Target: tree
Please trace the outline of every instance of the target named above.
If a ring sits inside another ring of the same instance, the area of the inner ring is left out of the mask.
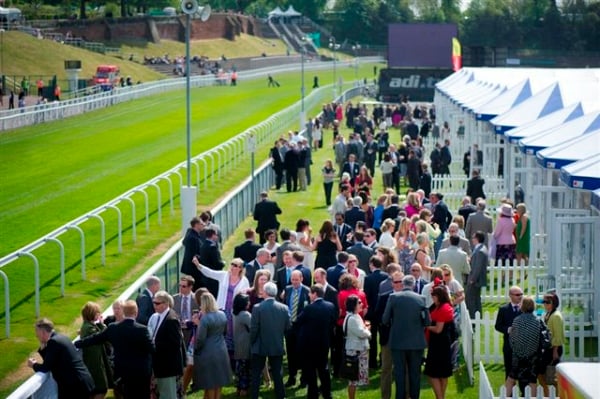
[[[510,0],[473,0],[466,11],[462,26],[461,35],[463,44],[474,46],[503,47],[518,47],[521,43],[521,31],[517,19],[511,9]]]

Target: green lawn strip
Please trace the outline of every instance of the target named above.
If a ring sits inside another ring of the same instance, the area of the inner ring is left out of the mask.
[[[323,221],[330,218],[325,205],[323,186],[320,172],[325,160],[333,158],[333,151],[331,150],[332,134],[331,129],[323,132],[324,141],[324,148],[313,153],[313,165],[311,171],[314,180],[306,192],[287,193],[284,186],[281,190],[271,192],[270,197],[278,203],[283,212],[279,219],[283,227],[295,229],[296,221],[300,218],[308,219],[315,235],[317,233]],[[478,367],[475,371],[475,386],[470,386],[465,364],[450,378],[446,398],[478,398]],[[231,238],[224,243],[223,253],[226,261],[232,258],[234,247],[244,241],[244,229],[256,227],[256,222],[249,216],[239,227]],[[357,396],[361,398],[380,398],[379,383],[379,373],[370,372],[370,382],[369,387],[360,387]],[[503,383],[504,377],[503,367],[492,365],[490,369],[485,368],[495,390]],[[346,384],[342,381],[333,381],[333,398],[346,398]],[[375,199],[382,191],[381,173],[376,170],[372,195]],[[423,375],[422,381],[421,398],[434,398],[433,392]],[[306,389],[301,390],[287,390],[289,397],[306,397]],[[235,389],[228,387],[224,391],[226,399],[235,397]],[[398,140],[397,132],[391,132],[392,140]],[[200,398],[200,395],[192,395],[191,398]],[[348,129],[344,129],[344,135],[348,133]]]
[[[60,236],[65,245],[67,277],[65,299],[60,296],[59,266],[57,261],[58,247],[52,242],[33,252],[40,259],[41,303],[41,314],[50,316],[55,322],[59,330],[74,337],[80,325],[79,321],[74,321],[84,303],[89,300],[99,301],[105,308],[121,292],[136,279],[141,272],[159,258],[169,246],[179,238],[180,220],[179,211],[171,218],[168,205],[163,196],[162,225],[158,225],[156,213],[156,199],[149,189],[150,213],[150,232],[146,232],[143,207],[144,201],[140,194],[134,195],[137,211],[137,243],[132,243],[131,224],[131,210],[126,206],[121,206],[124,227],[123,240],[123,255],[117,252],[116,212],[109,210],[103,213],[106,223],[106,237],[111,239],[106,250],[106,266],[100,266],[99,224],[94,218],[87,222],[95,227],[91,230],[86,229],[86,252],[92,255],[87,258],[87,281],[81,281],[79,234],[73,230]],[[0,383],[0,396],[11,392],[28,373],[11,373],[23,363],[37,344],[31,328],[34,318],[33,264],[30,259],[21,258],[2,269],[9,275],[11,287],[11,339],[0,339],[0,350],[7,349],[12,355],[0,361],[0,376],[9,376]],[[249,160],[220,178],[217,188],[211,186],[207,192],[202,187],[198,197],[199,207],[205,209],[222,197],[241,180],[248,175]],[[130,183],[129,187],[115,189],[117,176],[97,188],[97,193],[110,190],[117,191],[117,194],[103,194],[109,199],[173,166],[174,162],[147,176],[137,178],[141,181]],[[235,116],[243,116],[247,113],[234,112],[227,117],[226,132],[220,131],[219,142],[224,141],[225,134],[232,136],[243,130],[242,122],[235,123]],[[33,218],[30,224],[23,228],[29,228],[30,237],[41,237],[40,221]],[[69,201],[67,206],[57,205],[56,210],[41,213],[67,220],[62,209],[72,205]],[[260,121],[283,107],[279,101],[271,111],[256,110]],[[268,144],[257,153],[257,159],[266,159],[268,152]],[[83,117],[94,118],[93,127],[104,120],[92,113]],[[78,212],[72,212],[75,217],[98,205],[90,205]],[[195,139],[194,152],[202,152],[196,148],[198,142],[205,143],[204,137]],[[124,117],[121,113],[117,123],[124,123],[134,111]],[[283,76],[282,82],[288,82],[291,91],[293,78]],[[249,85],[248,89],[255,93],[262,90]],[[160,183],[164,193],[167,189],[167,183]],[[249,100],[237,106],[245,108]],[[132,153],[137,156],[142,156],[133,148]],[[289,129],[296,128],[297,123],[293,122]],[[125,132],[129,129],[137,130],[126,124]],[[61,183],[56,183],[55,189],[62,188]],[[114,135],[110,140],[119,140],[118,135]],[[103,110],[107,118],[111,117],[107,110]],[[79,201],[73,201],[72,206],[80,205]],[[8,232],[3,229],[2,234],[8,237]],[[183,157],[184,149],[176,157]],[[144,165],[152,168],[152,161]],[[72,119],[66,119],[63,124],[69,123]],[[114,111],[122,111],[120,106]],[[71,201],[74,196],[66,196]],[[316,113],[318,108],[310,111]]]

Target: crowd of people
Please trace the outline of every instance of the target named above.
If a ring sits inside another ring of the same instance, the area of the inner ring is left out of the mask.
[[[313,137],[307,138],[294,133],[277,141],[270,153],[276,174],[275,189],[280,189],[285,178],[287,191],[305,190],[310,181],[310,152],[322,149],[322,128],[333,128],[335,161],[327,161],[322,174],[326,201],[331,217],[318,222],[318,231],[308,217],[297,220],[295,226],[281,226],[278,217],[284,210],[263,191],[253,213],[257,229],[247,229],[227,269],[220,250],[220,231],[208,211],[193,219],[185,235],[179,292],[172,296],[161,288],[161,279],[152,276],[137,300],[114,303],[114,320],[101,320],[98,305],[89,302],[82,311],[84,321],[77,347],[84,348],[83,362],[76,369],[87,378],[78,378],[82,390],[87,389],[99,399],[112,387],[119,398],[180,398],[189,390],[204,390],[206,398],[220,398],[222,388],[234,382],[239,396],[257,398],[261,389],[273,389],[277,398],[285,398],[285,389],[307,388],[307,398],[331,398],[331,378],[339,378],[348,359],[356,359],[357,371],[348,382],[348,398],[355,398],[358,387],[369,384],[369,373],[379,369],[381,398],[390,399],[394,380],[397,398],[419,398],[421,372],[427,376],[436,398],[444,398],[448,382],[458,365],[460,305],[464,301],[471,317],[482,311],[481,288],[486,286],[489,261],[512,263],[529,257],[529,222],[524,203],[514,207],[509,199],[503,200],[495,226],[488,211],[482,184],[471,184],[471,191],[454,216],[443,200],[443,194],[422,186],[428,171],[419,137],[412,138],[412,117],[405,115],[398,123],[407,135],[398,147],[388,143],[387,110],[370,119],[361,107],[347,106],[345,115],[354,118],[354,130],[346,144],[339,131],[341,105],[333,103],[312,125]],[[505,335],[504,348],[507,387],[553,381],[544,368],[527,369],[538,352],[531,349],[541,341],[530,317],[536,305],[517,286],[510,289],[511,304],[501,307],[495,328]],[[556,294],[544,296],[545,316],[552,338],[552,368],[562,355],[563,328]],[[45,370],[53,370],[52,358],[45,355],[50,341],[58,336],[47,319],[36,324]],[[375,197],[373,182],[377,161],[383,176],[385,191]],[[400,195],[401,178],[410,186],[405,197]],[[449,139],[433,151],[449,152]],[[440,168],[442,173],[449,173],[447,161],[442,161]],[[60,389],[68,381],[55,374]],[[287,379],[284,383],[283,358],[287,360]],[[418,106],[420,116],[435,114]],[[374,126],[381,130],[375,138],[371,133]],[[335,185],[338,195],[331,199]],[[65,348],[70,344],[57,338]],[[43,367],[32,361],[33,369]],[[334,116],[328,121],[329,108]]]

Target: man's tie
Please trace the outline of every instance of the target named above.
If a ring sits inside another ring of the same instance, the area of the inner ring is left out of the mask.
[[[182,305],[181,314],[182,320],[186,321],[190,320],[189,309],[189,300],[188,296],[183,296],[182,299]]]
[[[291,273],[290,268],[286,267],[286,285],[290,283],[290,281]]]
[[[292,297],[291,316],[291,321],[293,322],[296,320],[297,316],[299,300],[299,293],[294,290],[293,288],[292,293]]]
[[[513,305],[513,312],[516,313],[520,310],[519,309],[517,305]]]

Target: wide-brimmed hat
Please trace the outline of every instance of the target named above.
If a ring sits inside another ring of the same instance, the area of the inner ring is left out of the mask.
[[[513,209],[511,205],[509,204],[502,204],[499,210],[502,216],[511,217],[513,217]]]

